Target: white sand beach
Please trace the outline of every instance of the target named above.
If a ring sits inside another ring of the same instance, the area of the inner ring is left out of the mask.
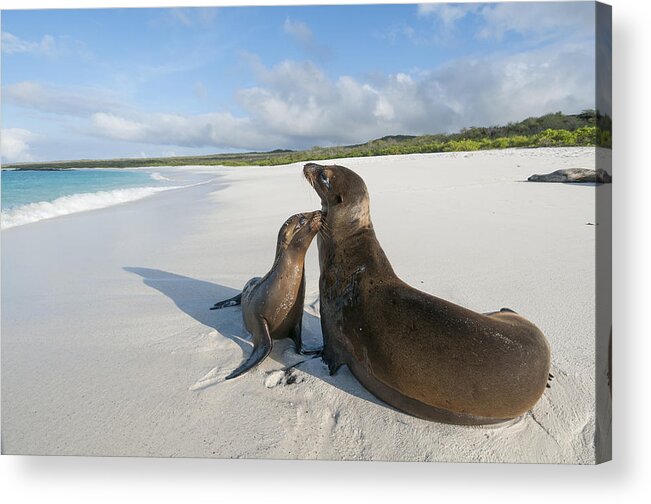
[[[483,313],[508,306],[529,319],[545,333],[551,345],[553,382],[530,414],[505,426],[465,427],[423,421],[392,409],[364,390],[345,367],[331,377],[320,358],[306,360],[295,352],[289,340],[276,342],[270,357],[256,369],[233,381],[222,381],[251,350],[238,307],[209,311],[214,302],[236,295],[249,278],[266,273],[273,262],[277,231],[288,215],[321,207],[318,197],[302,177],[302,164],[274,167],[191,167],[155,169],[173,179],[180,171],[206,183],[159,193],[137,201],[14,227],[2,232],[2,452],[8,454],[33,454],[420,461],[594,463],[596,431],[607,432],[609,424],[597,428],[595,418],[595,192],[612,190],[610,186],[524,182],[529,175],[565,168],[594,168],[595,151],[590,148],[508,150],[345,159],[336,161],[356,171],[365,179],[371,196],[371,214],[379,240],[399,277],[424,291]],[[321,340],[318,305],[318,264],[314,245],[306,258],[307,291],[303,329],[309,345],[318,346]]]

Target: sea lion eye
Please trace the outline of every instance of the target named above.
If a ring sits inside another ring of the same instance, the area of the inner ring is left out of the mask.
[[[306,223],[307,220],[305,216],[301,216],[299,220],[299,225],[302,226]]]
[[[330,184],[327,175],[322,171],[319,175],[319,177],[323,184],[329,189],[330,188]]]

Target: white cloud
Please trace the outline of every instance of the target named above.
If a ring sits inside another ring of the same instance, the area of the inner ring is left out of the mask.
[[[331,57],[332,51],[330,47],[323,45],[317,43],[312,30],[306,23],[287,17],[283,24],[283,31],[294,39],[303,51],[309,54],[310,56],[319,60],[329,59]]]
[[[277,66],[260,72],[261,86],[242,90],[238,95],[239,104],[249,113],[253,123],[284,138],[287,145],[304,147],[322,143],[333,144],[367,140],[394,127],[392,119],[397,109],[402,113],[409,108],[410,96],[397,96],[392,100],[392,94],[400,94],[398,90],[402,85],[395,76],[391,76],[378,86],[357,80],[349,76],[342,76],[335,80],[329,80],[322,71],[311,63],[286,61]]]
[[[283,140],[271,132],[260,133],[249,118],[238,118],[227,112],[196,115],[168,114],[139,114],[135,117],[125,117],[111,113],[98,112],[91,117],[91,123],[88,133],[97,136],[121,141],[190,147],[200,147],[211,146],[225,148],[251,149],[258,148],[274,148]]]
[[[28,130],[19,128],[2,128],[0,138],[0,150],[3,163],[12,162],[31,161],[33,158],[30,152],[30,146],[28,142],[37,136]]]
[[[439,19],[446,27],[450,28],[459,20],[465,17],[467,14],[477,12],[479,9],[479,5],[475,4],[455,4],[438,3],[434,4],[418,4],[418,15],[421,17],[431,17]]]
[[[123,104],[110,92],[91,88],[75,89],[63,89],[46,86],[36,82],[26,81],[2,87],[2,98],[5,103],[31,108],[44,112],[66,115],[79,116],[89,115],[99,110],[114,110],[123,108]]]
[[[188,27],[192,26],[192,22],[188,14],[183,9],[179,8],[174,8],[169,11],[171,19],[175,21],[184,26]]]
[[[165,10],[163,16],[164,21],[173,25],[180,25],[188,28],[200,25],[211,25],[215,19],[219,9],[215,7],[189,7],[187,8],[174,8]]]
[[[263,85],[241,91],[237,97],[255,124],[284,137],[293,145],[307,146],[322,143],[354,143],[389,134],[402,133],[418,134],[457,130],[466,126],[498,124],[559,110],[572,112],[593,106],[594,66],[590,45],[561,48],[556,46],[527,53],[477,60],[459,60],[433,71],[414,74],[399,73],[365,82],[346,76],[331,81],[315,66],[307,63],[285,62],[273,68],[258,71]]]
[[[506,122],[555,111],[574,112],[594,107],[594,58],[591,45],[586,44],[560,48],[555,46],[505,57],[480,60],[467,60],[448,65],[433,75],[439,88],[444,92],[444,98],[458,114],[452,122],[453,129],[473,125],[502,124]]]
[[[50,87],[32,82],[24,82],[3,87],[3,100],[7,103],[76,119],[73,124],[77,132],[115,141],[172,147],[238,149],[306,148],[311,146],[356,143],[391,134],[418,134],[456,131],[463,127],[499,124],[559,110],[569,113],[594,106],[594,46],[588,41],[578,44],[551,44],[541,49],[508,55],[497,55],[489,58],[456,60],[434,70],[407,72],[363,78],[344,75],[332,79],[313,62],[284,61],[273,67],[266,66],[254,55],[246,56],[255,76],[256,85],[237,91],[235,98],[241,111],[236,115],[223,109],[202,114],[147,113],[122,102],[109,92],[91,88],[72,90]],[[29,154],[28,137],[14,134],[7,148],[15,153]],[[205,87],[195,85],[195,94],[201,96]]]
[[[568,33],[579,36],[594,33],[595,20],[594,9],[594,4],[589,2],[534,2],[528,3],[503,2],[485,6],[480,10],[485,24],[477,34],[478,38],[501,38],[508,32],[531,36],[551,36]]]
[[[587,2],[499,2],[491,4],[481,4],[477,3],[461,4],[450,3],[420,4],[417,11],[419,17],[437,20],[446,30],[451,30],[457,22],[469,15],[477,16],[479,25],[475,35],[478,39],[494,38],[500,39],[509,32],[532,37],[552,37],[562,34],[568,34],[582,36],[593,32],[595,19],[593,3]]]
[[[118,140],[141,141],[146,134],[146,126],[142,123],[119,116],[112,113],[98,112],[91,115],[91,120],[94,127],[100,135]]]
[[[456,131],[463,127],[500,124],[554,111],[575,112],[594,106],[594,62],[591,44],[562,47],[555,46],[519,54],[482,59],[459,60],[432,71],[408,74],[402,73],[362,80],[347,75],[330,80],[320,68],[309,62],[285,61],[274,67],[266,67],[257,59],[251,58],[258,82],[257,86],[240,90],[236,98],[244,113],[240,118],[226,111],[198,115],[97,113],[93,115],[91,132],[96,135],[122,141],[191,147],[206,147],[248,149],[298,148],[362,142],[390,134],[418,134]]]
[[[24,40],[8,32],[2,32],[1,39],[2,52],[8,54],[29,53],[51,55],[55,49],[55,39],[50,35],[45,34],[39,42]]]
[[[313,41],[313,35],[312,31],[307,24],[303,22],[290,19],[292,18],[287,17],[284,22],[283,26],[284,32],[294,37],[301,43],[307,45],[311,44]]]
[[[87,60],[93,56],[84,42],[67,36],[59,36],[55,37],[48,34],[43,35],[40,41],[31,41],[22,39],[15,35],[9,32],[2,32],[1,37],[1,42],[2,53],[8,55],[27,55],[45,57],[52,59],[64,57],[74,57],[80,59]]]

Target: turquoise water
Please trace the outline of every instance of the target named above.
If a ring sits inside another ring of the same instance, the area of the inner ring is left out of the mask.
[[[152,179],[151,173],[119,170],[89,170],[41,171],[25,171],[3,170],[1,174],[1,207],[3,211],[32,203],[43,202],[51,202],[58,198],[71,195],[128,188],[143,187],[154,187],[164,185],[165,181]]]
[[[82,169],[80,170],[38,171],[2,170],[1,175],[1,218],[0,227],[4,229],[80,212],[99,209],[140,199],[154,194],[158,192],[185,186],[184,182],[172,179],[157,172],[95,169]]]

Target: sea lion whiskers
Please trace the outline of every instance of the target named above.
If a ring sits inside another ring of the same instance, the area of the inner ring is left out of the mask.
[[[319,230],[318,235],[319,237],[324,238],[329,238],[331,237],[331,233],[322,228],[322,229]]]
[[[321,221],[320,231],[323,231],[329,234],[331,233],[331,228],[329,223],[323,217]]]
[[[300,184],[304,191],[306,191],[306,193],[311,200],[314,196],[314,192],[310,191],[310,189],[302,184]],[[298,175],[302,181],[305,178],[303,173],[301,170]],[[313,190],[314,188],[309,181],[308,182],[312,188]]]
[[[309,176],[308,177],[308,172],[306,172],[305,167],[301,174],[301,177],[307,180],[311,187],[316,190],[315,184],[315,180],[313,177]],[[311,163],[309,164],[313,164],[315,163]]]
[[[319,231],[321,234],[330,235],[331,233],[331,229],[328,224],[325,224],[325,222],[322,222]]]

